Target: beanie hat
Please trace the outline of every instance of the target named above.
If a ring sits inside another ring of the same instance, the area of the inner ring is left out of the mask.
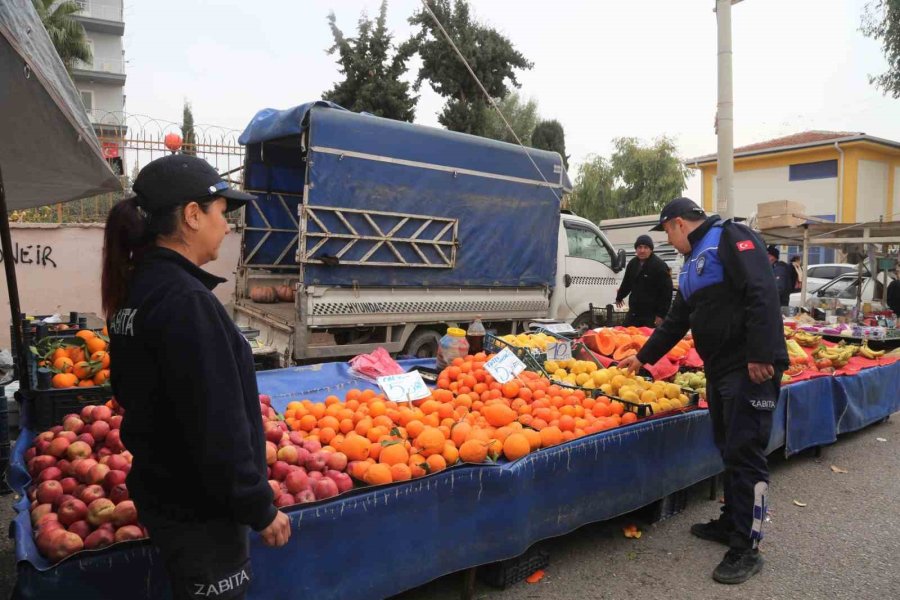
[[[641,245],[648,246],[652,251],[654,248],[654,243],[652,239],[649,235],[643,234],[637,238],[634,245],[635,249]]]
[[[775,246],[774,245],[770,245],[767,249],[768,254],[772,256],[777,260],[780,258],[780,253],[779,249]]]

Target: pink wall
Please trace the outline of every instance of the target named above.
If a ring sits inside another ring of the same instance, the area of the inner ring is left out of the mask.
[[[15,224],[11,225],[13,250],[19,255],[16,269],[22,310],[28,314],[50,314],[58,312],[67,316],[71,310],[99,315],[101,311],[100,281],[103,235],[103,224]],[[240,235],[233,233],[225,237],[218,261],[205,265],[205,269],[229,280],[216,288],[215,295],[225,304],[229,303],[234,289],[234,276],[240,249]],[[10,312],[5,273],[0,267],[0,277],[3,281],[0,291],[0,347],[9,349]]]

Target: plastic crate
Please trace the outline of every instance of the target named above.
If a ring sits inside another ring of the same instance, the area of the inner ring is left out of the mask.
[[[546,568],[549,564],[549,553],[533,547],[520,556],[507,560],[489,564],[478,568],[478,576],[484,583],[499,589],[505,589],[519,582],[524,580],[538,570]]]
[[[614,305],[609,304],[600,308],[589,303],[589,325],[591,329],[599,327],[605,327],[624,326],[628,313],[614,310]]]
[[[488,354],[495,354],[500,352],[505,349],[509,349],[514,354],[526,365],[527,370],[533,371],[539,373],[544,373],[543,364],[546,360],[546,353],[529,348],[515,346],[488,332],[485,337],[484,346],[484,351]]]
[[[19,391],[24,425],[34,431],[42,431],[61,424],[64,416],[71,413],[79,413],[84,406],[103,404],[112,398],[112,389],[107,386],[93,386],[93,387]]]
[[[641,519],[651,524],[660,522],[677,515],[684,511],[687,507],[688,493],[688,489],[683,489],[670,494],[659,500],[639,510]]]

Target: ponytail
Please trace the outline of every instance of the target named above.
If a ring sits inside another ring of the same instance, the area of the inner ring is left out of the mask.
[[[104,238],[102,275],[101,281],[102,308],[108,323],[112,318],[115,312],[125,304],[130,280],[136,263],[142,253],[153,241],[154,236],[150,233],[147,221],[138,206],[136,197],[131,197],[115,204],[109,213],[106,222]]]

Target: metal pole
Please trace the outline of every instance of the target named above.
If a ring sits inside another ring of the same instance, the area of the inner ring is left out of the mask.
[[[804,226],[801,260],[801,306],[806,306],[808,290],[807,274],[808,264],[809,231],[808,226]]]
[[[12,340],[14,349],[19,354],[16,356],[17,370],[23,369],[25,353],[23,341],[22,321],[13,250],[12,246],[7,206],[2,174],[2,169],[0,169],[0,249],[2,249],[4,267],[6,275],[11,317]],[[21,378],[24,374],[17,372],[17,376]]]
[[[717,211],[723,219],[734,218],[734,183],[733,104],[731,14],[732,0],[716,0],[716,11],[718,34],[718,86],[717,131],[718,144],[717,161]]]

